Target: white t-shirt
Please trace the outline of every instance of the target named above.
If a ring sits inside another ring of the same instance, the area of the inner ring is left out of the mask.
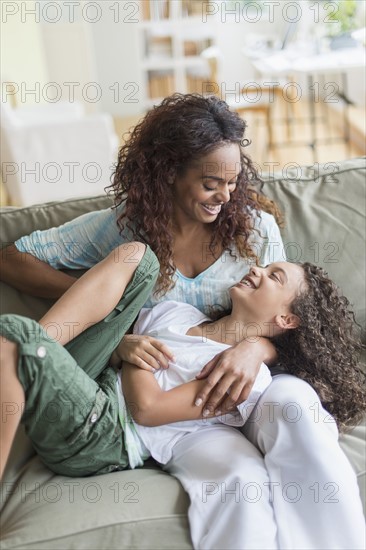
[[[156,371],[154,375],[161,388],[166,391],[194,379],[204,365],[216,355],[230,346],[197,336],[186,336],[188,329],[209,319],[196,308],[188,304],[169,301],[158,304],[155,308],[142,310],[134,327],[134,333],[149,335],[165,343],[172,351],[176,358],[176,362],[169,362],[169,368]],[[139,425],[133,422],[130,416],[124,421],[125,440],[131,467],[140,466],[149,453],[160,463],[165,464],[171,459],[173,446],[186,434],[216,423],[222,423],[233,426],[242,426],[248,418],[260,396],[270,383],[272,378],[269,370],[266,365],[262,363],[254,385],[248,399],[237,407],[237,412],[213,418],[178,422],[156,427],[147,427]],[[120,403],[125,413],[126,407],[123,395]]]

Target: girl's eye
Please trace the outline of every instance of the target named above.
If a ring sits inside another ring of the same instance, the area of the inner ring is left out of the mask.
[[[278,282],[281,282],[280,278],[276,273],[273,273],[272,272],[271,277]]]
[[[208,191],[213,191],[216,189],[211,187],[210,187],[204,184],[203,185],[204,189]]]

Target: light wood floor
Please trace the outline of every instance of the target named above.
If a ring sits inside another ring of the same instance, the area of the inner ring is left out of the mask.
[[[291,106],[288,114],[284,105],[276,105],[272,112],[273,146],[269,149],[267,126],[264,118],[249,112],[241,116],[248,122],[247,137],[252,141],[247,149],[249,156],[265,171],[270,169],[268,163],[271,163],[275,171],[280,170],[288,164],[292,163],[300,165],[313,165],[317,163],[333,162],[364,155],[365,151],[365,129],[361,130],[353,123],[349,115],[350,127],[349,131],[351,139],[348,146],[344,139],[344,125],[343,112],[336,111],[328,108],[323,104],[317,105],[316,137],[319,141],[314,152],[310,145],[312,138],[312,133],[309,114],[309,106],[306,100]],[[359,109],[358,117],[352,112],[353,118],[357,120],[366,118],[364,110]]]

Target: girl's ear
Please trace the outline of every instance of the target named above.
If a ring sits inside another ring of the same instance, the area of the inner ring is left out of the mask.
[[[294,329],[298,327],[300,323],[300,320],[298,316],[292,313],[287,313],[289,314],[277,315],[275,318],[275,322],[278,328],[282,330]]]

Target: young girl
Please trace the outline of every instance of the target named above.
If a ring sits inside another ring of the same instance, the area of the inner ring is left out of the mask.
[[[208,407],[194,401],[197,390],[202,381],[193,379],[204,361],[221,349],[245,338],[250,341],[264,335],[277,341],[282,367],[290,371],[293,359],[307,367],[299,374],[321,390],[324,402],[342,427],[356,420],[365,409],[364,381],[357,365],[358,344],[352,333],[352,315],[345,300],[321,270],[309,264],[302,266],[281,262],[254,269],[229,290],[233,308],[229,314],[213,322],[191,305],[165,302],[139,315],[135,329],[166,341],[176,354],[176,360],[156,375],[128,365],[122,367],[122,384],[126,408],[114,367],[104,368],[113,350],[113,364],[120,362],[118,344],[156,280],[158,265],[150,250],[139,243],[121,247],[77,281],[38,323],[15,315],[6,315],[1,318],[2,349],[1,354],[2,402],[17,403],[19,412],[6,420],[1,430],[2,459],[6,460],[21,414],[21,405],[26,401],[22,419],[37,451],[47,466],[63,475],[93,475],[140,464],[150,453],[181,481],[191,498],[189,517],[194,548],[284,548],[276,514],[276,499],[270,499],[271,480],[262,464],[255,478],[247,477],[247,463],[259,460],[259,453],[238,430],[224,424],[241,424],[248,418],[248,403],[239,406],[233,413],[214,416]],[[355,476],[345,457],[339,451],[336,471],[342,472],[341,497],[328,514],[324,505],[314,507],[305,515],[295,507],[289,529],[300,533],[306,548],[319,548],[317,538],[309,545],[314,528],[308,524],[310,515],[322,515],[323,530],[333,528],[330,516],[342,538],[337,548],[362,548],[363,518]],[[270,382],[269,370],[263,364],[249,400],[253,404]],[[264,494],[255,504],[242,496],[242,488],[256,483]],[[51,405],[61,412],[56,431],[50,429],[46,411]],[[330,424],[329,451],[338,445],[334,422]],[[209,460],[199,462],[197,453],[204,445]],[[240,497],[233,499],[222,493],[223,487]],[[336,349],[337,363],[327,359]],[[295,342],[299,349],[288,352]],[[213,454],[208,456],[206,448],[212,448]],[[258,528],[259,521],[265,524],[265,529]]]

